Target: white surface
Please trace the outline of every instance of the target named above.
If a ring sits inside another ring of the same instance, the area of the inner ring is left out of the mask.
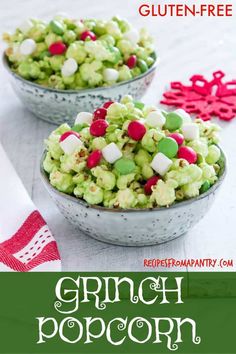
[[[222,146],[228,156],[228,174],[225,182],[211,210],[201,222],[187,235],[169,243],[154,247],[138,248],[128,248],[109,245],[95,241],[82,234],[66,221],[60,214],[45,190],[40,180],[39,171],[39,162],[43,147],[43,139],[47,137],[53,126],[37,119],[23,107],[14,94],[10,86],[7,74],[0,65],[0,138],[4,147],[32,198],[44,216],[56,238],[60,249],[64,270],[135,270],[144,270],[143,265],[144,258],[202,258],[233,259],[236,263],[236,236],[235,232],[236,164],[235,142],[236,120],[229,123],[221,123],[222,128]],[[41,0],[9,0],[0,2],[0,32],[12,29],[29,16],[43,17],[47,15],[53,16],[56,12],[66,11],[80,18],[87,17],[111,17],[114,13],[127,18],[138,26],[147,26],[156,37],[161,61],[154,84],[144,99],[146,103],[156,104],[160,100],[161,94],[171,80],[187,80],[191,75],[198,73],[206,75],[210,78],[213,70],[223,69],[227,74],[228,79],[236,78],[236,33],[235,18],[160,18],[141,18],[138,14],[138,1],[115,0],[111,1],[103,0],[90,0],[89,4],[84,0],[59,0],[55,1]]]

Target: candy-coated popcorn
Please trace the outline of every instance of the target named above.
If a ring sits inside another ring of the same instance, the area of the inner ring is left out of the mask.
[[[68,173],[64,173],[58,170],[53,170],[50,174],[49,176],[50,182],[52,185],[60,191],[69,194],[73,192],[74,186],[72,175]]]
[[[88,185],[87,185],[85,189],[83,198],[84,198],[86,202],[93,205],[94,204],[98,204],[102,203],[103,199],[103,195],[104,195],[102,188],[101,188],[93,182]]]
[[[212,146],[209,146],[208,150],[208,154],[206,158],[206,161],[210,164],[214,164],[220,159],[221,153],[219,148],[215,145],[210,145]]]
[[[125,96],[119,102],[107,101],[93,112],[80,112],[77,116],[74,127],[64,124],[53,131],[45,142],[47,151],[42,165],[49,176],[50,183],[58,190],[84,200],[89,204],[97,204],[109,208],[150,208],[167,207],[176,202],[180,202],[206,192],[215,184],[219,177],[221,169],[220,161],[221,151],[215,143],[218,129],[215,125],[197,120],[187,124],[196,125],[200,133],[192,140],[182,134],[182,121],[184,116],[184,112],[170,113],[160,111],[155,107],[146,106],[141,102],[135,102],[131,96]],[[161,112],[164,118],[168,118],[162,127],[158,125],[154,127],[147,124],[147,118],[151,112]],[[102,23],[98,29],[89,21],[90,30],[97,35],[97,31],[104,31]],[[72,138],[73,144],[66,147],[62,143]]]
[[[153,191],[150,198],[158,206],[168,206],[174,203],[175,199],[176,199],[175,192],[175,188],[177,187],[177,183],[173,180],[169,180],[165,182],[163,180],[159,180],[157,184],[153,187]]]

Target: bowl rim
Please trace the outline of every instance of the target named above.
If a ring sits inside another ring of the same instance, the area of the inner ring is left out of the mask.
[[[227,171],[227,158],[224,152],[218,144],[216,144],[219,148],[221,152],[221,157],[223,158],[224,164],[223,172],[222,173],[214,185],[211,186],[209,190],[203,193],[196,197],[170,205],[169,207],[163,206],[164,207],[146,208],[129,208],[125,209],[121,208],[111,208],[95,205],[90,204],[83,200],[70,195],[59,191],[50,184],[47,174],[43,167],[43,161],[47,151],[44,149],[40,162],[40,174],[43,181],[47,188],[60,197],[64,198],[74,203],[77,203],[87,209],[90,208],[102,212],[119,213],[123,214],[128,213],[146,212],[157,211],[161,212],[162,211],[167,211],[167,210],[180,208],[184,206],[192,204],[193,202],[201,200],[207,197],[218,189],[225,178]]]
[[[60,94],[78,94],[95,93],[101,91],[108,91],[114,88],[121,87],[129,83],[132,83],[141,79],[147,76],[154,71],[155,71],[160,61],[160,57],[156,57],[156,58],[153,64],[147,71],[136,77],[129,80],[123,81],[119,83],[117,83],[113,85],[101,87],[92,88],[77,90],[68,90],[56,89],[37,84],[29,80],[25,79],[11,70],[5,51],[4,52],[2,56],[2,61],[5,68],[14,78],[25,83],[26,84],[30,86],[32,86],[38,89],[44,90]]]

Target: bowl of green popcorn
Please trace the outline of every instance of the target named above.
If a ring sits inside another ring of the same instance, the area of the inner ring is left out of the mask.
[[[4,64],[10,75],[13,88],[17,95],[26,107],[38,117],[49,122],[59,125],[66,121],[71,125],[78,111],[91,111],[108,101],[118,101],[123,95],[130,94],[138,101],[145,93],[153,79],[157,64],[157,59],[153,43],[153,39],[145,29],[137,30],[128,22],[118,17],[114,17],[110,20],[86,19],[82,20],[65,18],[61,16],[57,16],[49,22],[32,19],[24,22],[11,34],[6,33],[2,36],[8,45],[3,58]]]
[[[153,106],[146,106],[142,103],[134,101],[131,96],[125,96],[118,102],[107,102],[93,113],[79,112],[72,127],[65,123],[51,133],[45,142],[46,148],[41,161],[41,173],[44,184],[64,216],[88,235],[102,241],[121,245],[134,246],[153,245],[171,240],[185,233],[204,217],[211,205],[226,173],[226,157],[218,145],[218,125],[198,119],[193,122],[188,113],[180,109],[173,112],[166,112]]]

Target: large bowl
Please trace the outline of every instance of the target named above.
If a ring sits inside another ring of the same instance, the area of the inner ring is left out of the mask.
[[[118,101],[125,95],[132,95],[135,100],[139,100],[144,95],[151,83],[154,77],[157,64],[157,59],[151,68],[143,74],[131,80],[122,82],[108,87],[103,87],[91,89],[77,90],[60,90],[44,87],[24,79],[12,71],[9,65],[6,55],[3,55],[3,62],[5,67],[10,74],[12,86],[16,94],[25,106],[39,118],[54,124],[59,125],[65,122],[65,121],[73,125],[74,119],[78,112],[83,111],[87,111],[91,112],[104,103],[111,100]]]
[[[48,175],[44,170],[42,165],[45,154],[44,152],[41,162],[41,173],[42,179],[49,193],[63,215],[86,234],[98,240],[112,244],[130,246],[144,246],[158,244],[172,240],[180,236],[188,231],[204,217],[211,206],[213,202],[226,173],[226,157],[221,149],[221,155],[220,164],[221,168],[218,181],[206,192],[195,198],[174,204],[168,208],[164,207],[151,209],[111,209],[103,207],[91,205],[80,199],[60,192],[53,187],[49,182]]]

